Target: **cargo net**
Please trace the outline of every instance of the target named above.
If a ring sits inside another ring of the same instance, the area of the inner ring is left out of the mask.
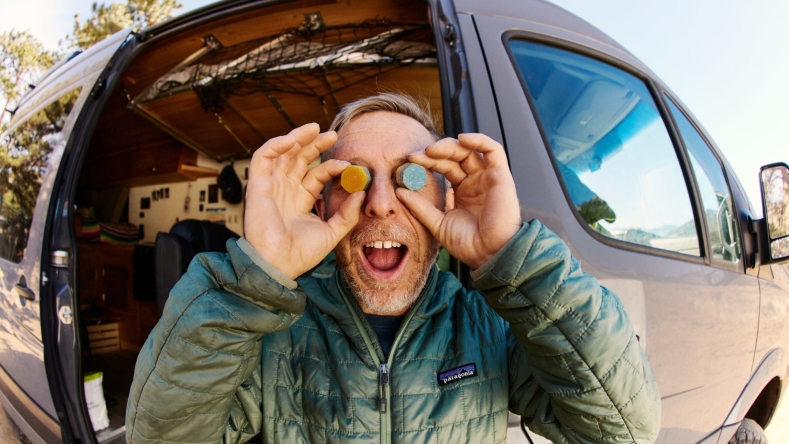
[[[263,92],[270,95],[272,91],[300,94],[322,98],[393,69],[416,63],[435,63],[436,51],[429,25],[395,23],[385,20],[369,20],[362,23],[313,29],[303,26],[286,30],[278,35],[211,51],[194,63],[165,75],[135,99],[139,105],[193,89],[200,99],[201,105],[207,112],[221,114],[229,96]]]

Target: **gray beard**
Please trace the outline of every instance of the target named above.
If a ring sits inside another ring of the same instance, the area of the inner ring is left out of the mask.
[[[372,289],[363,290],[356,280],[350,279],[345,267],[341,266],[340,270],[345,278],[350,290],[364,312],[379,315],[389,315],[393,313],[397,313],[412,306],[421,293],[426,283],[430,270],[428,268],[418,275],[418,279],[413,282],[405,291],[397,292],[393,292],[387,291],[387,284],[378,282],[372,285]],[[425,262],[433,265],[438,255],[437,251],[432,261]]]
[[[417,257],[412,258],[420,268],[417,278],[404,291],[393,292],[386,283],[367,278],[363,274],[360,279],[364,280],[365,288],[356,280],[352,278],[350,271],[351,261],[346,262],[340,252],[336,252],[338,266],[344,277],[353,295],[365,313],[381,315],[390,315],[407,309],[416,301],[425,285],[430,272],[430,267],[434,266],[438,257],[440,246],[434,239],[427,252],[427,260],[420,261]],[[370,239],[381,238],[399,239],[409,245],[416,245],[418,239],[410,233],[395,225],[376,224],[367,226],[365,230],[351,235],[350,243],[353,252]]]

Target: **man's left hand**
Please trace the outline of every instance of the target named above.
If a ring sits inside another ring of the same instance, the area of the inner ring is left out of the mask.
[[[446,138],[426,148],[425,153],[414,153],[409,156],[409,161],[443,174],[452,185],[454,192],[455,208],[443,213],[421,193],[398,187],[396,194],[412,213],[453,256],[474,269],[478,269],[502,248],[517,232],[522,224],[514,180],[508,166],[506,155],[501,145],[485,135],[472,133],[459,135],[458,139]]]

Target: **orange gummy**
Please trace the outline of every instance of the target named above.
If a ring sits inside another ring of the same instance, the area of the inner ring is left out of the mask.
[[[350,165],[342,172],[341,179],[341,186],[349,193],[367,190],[368,189],[372,179],[371,174],[367,167],[355,165]]]

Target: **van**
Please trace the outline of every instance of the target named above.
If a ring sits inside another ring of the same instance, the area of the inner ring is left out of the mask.
[[[789,169],[785,163],[768,165],[761,170],[763,218],[749,201],[727,160],[680,99],[643,64],[619,44],[578,17],[542,0],[343,0],[231,0],[216,3],[147,29],[122,31],[55,68],[22,99],[8,130],[0,136],[2,155],[0,231],[0,401],[10,417],[34,443],[103,443],[123,441],[125,408],[136,356],[158,318],[172,284],[196,252],[221,250],[227,237],[243,236],[243,190],[252,153],[267,140],[308,122],[318,122],[324,130],[343,104],[380,91],[402,91],[422,98],[440,119],[439,129],[451,137],[463,132],[481,132],[504,144],[517,187],[524,220],[539,219],[564,240],[585,270],[620,296],[657,377],[662,399],[662,427],[657,443],[737,443],[737,428],[766,428],[784,393],[789,372],[789,273],[781,263],[789,259]],[[108,424],[94,431],[86,400],[85,382],[101,372]],[[513,442],[541,442],[512,415],[508,434]],[[446,267],[469,285],[469,268],[451,258]]]

